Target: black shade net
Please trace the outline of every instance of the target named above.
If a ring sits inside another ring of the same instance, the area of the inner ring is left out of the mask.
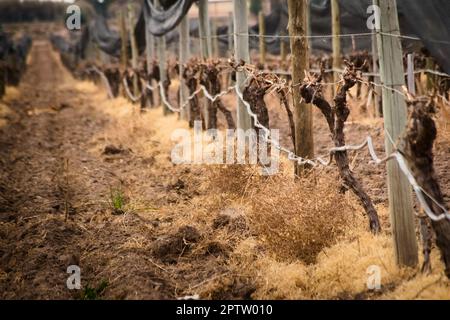
[[[405,39],[403,45],[405,49],[410,51],[424,49],[431,55],[446,72],[450,73],[450,20],[448,16],[450,9],[450,0],[397,0],[401,35],[412,37],[416,37],[421,40]],[[140,54],[145,50],[145,20],[147,20],[148,31],[157,36],[166,35],[175,29],[196,0],[170,0],[160,1],[162,7],[157,9],[150,0],[143,0],[140,14],[135,27],[135,33]],[[341,20],[341,33],[346,35],[355,34],[353,41],[358,50],[371,50],[371,35],[366,35],[372,31],[367,28],[367,20],[369,16],[366,9],[372,4],[372,0],[340,0]],[[311,0],[311,13],[312,47],[314,52],[331,52],[331,37],[319,37],[331,34],[331,7],[330,0]],[[95,42],[101,50],[115,57],[120,55],[121,40],[117,32],[111,31],[108,27],[105,15],[98,12],[95,18],[84,31],[89,36],[84,36],[85,41],[88,38]],[[271,9],[271,13],[265,17],[266,35],[273,36],[265,38],[268,52],[279,55],[280,49],[280,41],[289,42],[288,38],[281,39],[276,37],[287,35],[288,15],[287,1],[282,2],[277,6]],[[250,36],[250,47],[257,49],[259,41],[258,37],[259,25],[249,27]],[[227,48],[228,40],[228,27],[224,26],[217,29],[220,45]],[[344,53],[351,51],[353,47],[351,37],[342,37],[342,49]],[[82,44],[82,53],[86,44]],[[176,36],[168,39],[176,40]],[[197,29],[190,32],[197,33]]]

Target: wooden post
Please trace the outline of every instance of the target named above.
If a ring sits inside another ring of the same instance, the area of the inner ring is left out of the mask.
[[[179,30],[180,34],[180,56],[179,60],[180,66],[179,71],[180,69],[180,104],[182,105],[186,102],[189,95],[188,93],[188,89],[183,78],[183,72],[184,68],[183,65],[188,62],[190,57],[189,44],[190,40],[189,29],[189,17],[186,15],[182,20],[180,24]],[[181,112],[180,117],[184,120],[189,119],[189,108],[184,108]]]
[[[212,55],[217,58],[220,57],[219,46],[219,44],[217,34],[217,24],[215,19],[213,18],[211,18],[211,22],[212,46]]]
[[[155,41],[154,37],[150,32],[148,29],[148,23],[147,18],[145,14],[145,24],[146,50],[146,56],[147,74],[150,75],[153,71],[153,63],[155,56]],[[153,95],[156,93],[158,96],[158,90],[153,90]],[[148,84],[152,85],[152,80],[150,80]],[[154,104],[154,99],[153,102]]]
[[[307,16],[306,20],[307,26],[307,36],[310,37],[312,36],[312,31],[311,12],[311,0],[306,0],[307,2]],[[312,41],[308,41],[308,49],[310,53],[312,49]]]
[[[211,57],[212,53],[211,31],[209,18],[208,5],[208,0],[199,0],[198,4],[199,12],[199,28],[200,42],[202,58],[207,59]],[[203,105],[203,113],[205,121],[206,128],[210,128],[209,123],[209,110],[208,105],[211,103],[208,99]]]
[[[380,77],[378,76],[374,76],[374,83],[376,84],[374,87],[373,92],[374,100],[373,98],[374,106],[374,114],[377,119],[381,116],[380,111],[380,106],[381,98],[380,100],[381,92],[380,87],[378,86],[380,83]],[[375,31],[373,32],[372,33],[372,47],[373,71],[374,75],[379,73],[378,60],[379,60],[378,55],[377,40]]]
[[[340,19],[340,15],[339,0],[331,0],[332,27],[332,32],[333,36],[332,40],[333,58],[333,69],[341,69],[341,45],[340,40],[341,40],[339,36],[341,32]],[[339,81],[339,74],[336,70],[333,74],[334,74],[334,82]]]
[[[264,37],[266,32],[265,27],[265,19],[264,12],[260,11],[258,16],[259,20],[259,39],[260,59],[260,63],[265,66],[266,60],[266,48],[265,39]]]
[[[208,8],[208,0],[199,0],[198,4],[199,10],[199,30],[201,49],[203,59],[206,59],[210,57],[212,53],[211,29],[210,26]]]
[[[233,14],[231,11],[229,14],[228,35],[228,47],[230,58],[233,54],[234,50],[234,42],[233,44],[234,36],[233,38],[234,28]]]
[[[293,84],[297,84],[302,83],[304,76],[304,71],[309,68],[308,39],[304,37],[307,33],[306,17],[308,8],[306,0],[288,0],[289,14],[289,30],[292,59],[292,78]],[[293,90],[294,113],[295,131],[295,152],[297,156],[312,159],[314,155],[313,126],[312,106],[301,102],[302,100],[299,90]],[[295,166],[295,174],[300,175],[304,168],[300,166]]]
[[[281,38],[280,41],[280,48],[281,64],[284,66],[286,63],[287,58],[288,54],[287,45],[288,47],[288,45],[285,38]],[[281,34],[283,37],[286,36],[285,32],[283,31],[282,30]]]
[[[133,8],[131,4],[129,4],[128,7],[128,22],[129,36],[131,44],[132,55],[131,64],[133,69],[135,73],[133,77],[133,92],[136,97],[139,96],[139,83],[138,85],[139,78],[137,73],[138,69],[138,52],[136,40],[134,33],[134,13]]]
[[[352,50],[354,54],[357,50],[356,43],[356,39],[354,35],[352,35],[351,38],[352,46]]]
[[[234,56],[234,35],[233,37],[234,31],[234,24],[233,13],[229,11],[228,22],[228,55],[230,58]],[[233,79],[232,78],[232,72],[225,74],[225,79],[227,87],[234,83]]]
[[[146,52],[147,68],[147,72],[149,75],[152,71],[152,65],[151,65],[155,56],[155,46],[154,37],[149,31],[147,27],[148,25],[147,17],[145,23],[146,27],[145,29],[146,45]]]
[[[163,84],[167,81],[167,77],[166,62],[167,61],[166,54],[166,40],[164,34],[163,36],[157,37],[158,55],[159,64],[160,80],[161,84]],[[164,115],[166,115],[170,113],[170,109],[162,102],[162,99],[160,99],[162,104],[163,104],[163,111]],[[159,87],[158,90],[160,92]]]
[[[248,23],[248,15],[247,0],[233,0],[234,8],[234,29],[235,31],[234,38],[236,61],[243,60],[248,63],[250,62],[249,46]],[[245,106],[238,96],[237,119],[237,128],[240,129],[247,130],[252,128],[252,120]],[[243,85],[246,79],[246,75],[244,71],[239,71],[236,75],[237,84],[243,93]]]
[[[407,120],[407,112],[405,99],[403,95],[390,89],[401,90],[405,84],[401,44],[400,38],[382,34],[378,31],[377,40],[380,63],[381,82],[388,88],[383,88],[383,108],[385,127],[385,142],[387,154],[392,154],[394,147],[390,138],[395,142],[405,129]],[[396,161],[389,161],[387,165],[389,206],[397,262],[399,265],[414,266],[418,263],[418,251],[414,225],[411,187]],[[396,35],[400,35],[396,0],[372,0],[380,8],[381,32]]]
[[[120,11],[120,24],[121,46],[121,65],[124,71],[127,67],[128,63],[128,59],[127,54],[128,56],[127,49],[128,39],[126,29],[125,14],[124,9]]]
[[[427,86],[426,86],[428,93],[431,93],[433,90],[434,89],[435,77],[433,74],[427,73]],[[424,67],[428,70],[434,70],[435,66],[435,64],[432,57],[427,57],[426,60],[426,67]]]
[[[157,37],[158,57],[159,63],[160,81],[163,86],[166,81],[167,81],[167,77],[166,62],[167,62],[166,55],[166,40],[164,35]],[[163,110],[163,115],[167,115],[171,113],[170,109],[162,102],[162,99],[160,99],[160,103],[162,104]],[[159,7],[160,3],[159,0],[155,0],[155,5]],[[158,92],[160,92],[160,88],[158,88]],[[166,97],[167,99],[170,97]]]
[[[411,53],[407,55],[407,71],[408,89],[409,93],[415,96],[416,94],[415,82],[414,65],[414,55],[415,54]]]

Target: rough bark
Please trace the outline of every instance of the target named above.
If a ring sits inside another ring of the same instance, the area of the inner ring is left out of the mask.
[[[189,93],[191,95],[197,90],[198,80],[196,76],[199,70],[197,66],[198,64],[196,60],[192,60],[184,67],[183,76],[186,82],[186,86],[188,87]],[[194,121],[202,121],[202,125],[204,128],[204,122],[200,110],[198,97],[196,95],[189,101],[189,125],[192,129],[194,126]]]
[[[291,134],[291,138],[293,143],[293,147],[295,148],[295,126],[294,117],[292,112],[289,106],[287,95],[287,93],[285,89],[279,89],[278,92],[279,97],[282,104],[285,108],[287,114],[290,127]]]
[[[302,82],[304,73],[308,68],[309,63],[308,52],[308,43],[307,38],[301,36],[307,36],[306,13],[308,8],[307,1],[303,0],[288,0],[289,18],[289,35],[294,37],[290,39],[290,43],[292,58],[292,81],[294,85]],[[294,90],[293,94],[295,133],[295,154],[301,157],[313,159],[314,155],[313,126],[312,107],[302,102],[301,97],[298,90]],[[306,166],[295,165],[295,174],[300,175]]]
[[[207,63],[201,65],[200,83],[206,87],[209,93],[213,96],[217,95],[221,92],[220,77],[219,78],[220,70],[218,67],[218,61],[208,61]],[[235,127],[235,123],[233,119],[232,113],[222,104],[220,97],[213,102],[208,100],[208,107],[209,125],[208,129],[217,129],[217,110],[220,110],[224,115],[226,119],[228,128],[233,130]]]
[[[107,79],[110,85],[113,96],[116,97],[118,96],[121,82],[121,77],[119,67],[109,66],[104,71],[105,76]]]
[[[431,228],[429,220],[426,216],[421,216],[420,218],[419,216],[420,232],[422,244],[422,249],[424,257],[424,260],[421,271],[424,273],[430,273],[431,271],[431,262],[430,257],[432,246],[432,235]]]
[[[437,132],[435,123],[432,116],[434,112],[434,106],[432,102],[416,101],[409,102],[409,113],[407,130],[403,140],[405,144],[404,153],[414,176],[418,184],[439,203],[444,206],[448,210],[434,169],[433,160],[433,144],[436,138]],[[450,221],[448,218],[438,221],[431,221],[432,227],[436,235],[436,243],[441,253],[442,259],[445,265],[445,272],[447,277],[450,278]],[[431,198],[426,197],[427,204],[436,215],[440,215],[442,210]]]
[[[267,90],[272,86],[262,82],[257,81],[253,78],[243,92],[243,96],[244,100],[248,102],[250,105],[252,112],[255,113],[260,124],[269,129],[269,114],[264,99]],[[260,129],[255,126],[255,130],[259,133]]]

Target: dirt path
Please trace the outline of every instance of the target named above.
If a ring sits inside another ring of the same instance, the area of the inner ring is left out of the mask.
[[[30,66],[19,89],[20,97],[9,102],[9,106],[18,116],[14,122],[1,129],[0,144],[1,173],[0,204],[0,298],[61,298],[78,297],[79,293],[66,289],[66,268],[73,264],[81,266],[83,284],[95,288],[103,281],[108,281],[109,297],[118,298],[172,298],[174,292],[164,279],[160,279],[154,272],[155,266],[145,261],[150,253],[137,254],[129,252],[121,247],[130,237],[134,225],[144,223],[137,218],[128,217],[125,224],[122,217],[111,216],[108,206],[109,187],[118,183],[120,174],[113,165],[89,152],[92,147],[92,138],[102,132],[109,121],[106,115],[94,111],[89,96],[70,86],[69,76],[47,42],[35,42],[30,55]],[[107,275],[102,269],[108,269]],[[66,212],[69,216],[65,222]]]
[[[224,231],[211,227],[214,217],[211,213],[203,224],[205,231],[193,226],[192,211],[186,209],[193,194],[198,194],[194,173],[188,168],[174,167],[167,156],[168,151],[161,152],[158,147],[161,143],[147,123],[152,118],[132,115],[128,117],[107,112],[126,112],[133,109],[124,99],[108,100],[100,85],[74,80],[62,65],[58,56],[47,41],[35,41],[30,54],[29,67],[16,94],[11,94],[5,102],[13,115],[5,126],[0,127],[0,298],[52,299],[79,298],[142,299],[171,299],[197,292],[199,288],[229,272],[226,251],[210,238],[223,237]],[[249,297],[254,287],[233,278],[231,284],[225,286],[226,293],[219,292],[216,297],[237,298]],[[67,269],[71,264],[81,267],[81,290],[68,290],[66,281],[69,276]],[[122,212],[116,212],[111,206],[111,193],[118,193],[126,205]],[[248,235],[237,229],[226,235],[228,241]],[[117,104],[113,111],[102,109]],[[124,135],[124,143],[117,137],[117,133]],[[177,120],[173,117],[166,120],[173,124]]]

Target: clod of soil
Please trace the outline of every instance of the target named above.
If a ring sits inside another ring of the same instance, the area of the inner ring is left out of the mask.
[[[119,147],[112,145],[107,145],[104,150],[103,153],[105,155],[113,155],[122,154],[126,152],[123,148],[119,146]]]
[[[62,111],[64,109],[71,108],[72,106],[70,104],[63,102],[56,106],[53,106],[52,109],[56,111]]]
[[[230,279],[224,280],[225,282],[213,292],[211,298],[214,300],[235,300],[237,299],[248,300],[252,299],[251,296],[256,290],[255,285],[244,280],[237,278],[239,279]]]
[[[233,215],[221,213],[213,221],[212,225],[213,229],[218,229],[226,227],[228,227],[229,230],[234,231],[243,231],[247,230],[247,224],[244,217],[241,215]]]
[[[125,214],[125,211],[121,209],[116,209],[116,208],[112,210],[112,215],[121,215]]]
[[[224,214],[219,214],[213,221],[213,228],[216,229],[222,228],[226,226],[230,223],[231,219],[230,215]]]
[[[152,252],[153,256],[160,259],[164,262],[169,263],[176,263],[176,259],[186,253],[190,250],[192,246],[200,240],[201,236],[197,229],[191,226],[182,226],[176,233],[171,235],[165,236],[155,241],[153,245]]]
[[[229,250],[226,245],[216,241],[211,241],[207,246],[205,251],[205,255],[211,255],[216,257],[223,256],[227,257],[228,255]]]
[[[183,180],[179,179],[175,182],[176,183],[171,184],[166,188],[169,190],[174,190],[178,191],[184,189],[185,187],[185,182]]]

